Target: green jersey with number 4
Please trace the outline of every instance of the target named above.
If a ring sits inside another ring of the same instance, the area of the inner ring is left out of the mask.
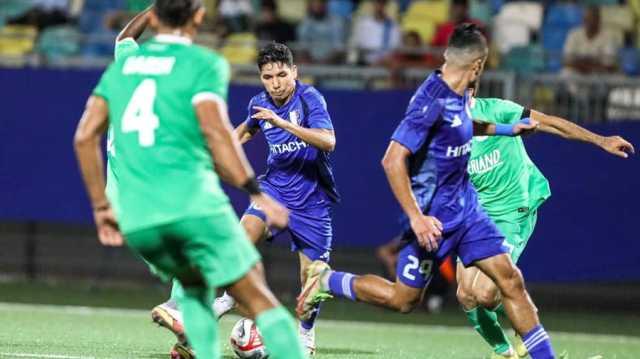
[[[226,101],[230,73],[228,63],[220,56],[206,49],[192,44],[188,39],[170,35],[160,35],[138,48],[130,43],[124,47],[126,53],[117,53],[117,60],[108,68],[94,91],[94,95],[104,98],[109,106],[110,133],[108,146],[109,168],[107,191],[116,211],[122,231],[126,233],[191,217],[200,217],[214,214],[230,203],[219,183],[206,142],[202,135],[193,105],[203,100]]]
[[[478,193],[480,203],[492,218],[514,214],[520,211],[535,211],[551,194],[548,181],[530,159],[520,137],[490,136],[491,137],[474,137],[468,170],[473,184]],[[507,100],[487,98],[475,98],[471,110],[473,118],[486,122],[508,124],[514,124],[523,118],[524,108],[517,104]]]

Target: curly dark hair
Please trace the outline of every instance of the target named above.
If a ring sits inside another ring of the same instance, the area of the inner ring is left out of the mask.
[[[293,67],[293,55],[290,49],[285,45],[281,43],[273,42],[264,47],[260,50],[257,58],[257,67],[261,70],[264,65],[271,63],[279,63]]]

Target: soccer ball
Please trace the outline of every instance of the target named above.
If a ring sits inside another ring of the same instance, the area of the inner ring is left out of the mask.
[[[268,354],[264,345],[260,334],[255,324],[252,320],[246,318],[242,318],[233,327],[229,340],[233,350],[238,357],[244,359],[264,359],[268,358]]]

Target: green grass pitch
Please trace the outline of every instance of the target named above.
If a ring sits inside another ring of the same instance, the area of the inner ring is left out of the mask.
[[[102,309],[82,307],[23,304],[0,304],[0,352],[0,358],[105,359],[139,358],[144,359],[168,358],[168,352],[175,339],[171,334],[151,323],[148,311],[133,309]],[[414,359],[477,359],[489,356],[488,348],[470,328],[451,326],[331,320],[320,320],[317,330],[318,359],[389,359],[393,358]],[[570,359],[588,359],[599,355],[604,359],[640,358],[640,337],[617,335],[556,332],[551,331],[552,338],[558,351],[567,350]],[[239,317],[231,316],[222,319],[220,332],[224,348],[224,358],[234,358],[227,343],[230,328]],[[593,332],[588,328],[584,328],[584,332]]]

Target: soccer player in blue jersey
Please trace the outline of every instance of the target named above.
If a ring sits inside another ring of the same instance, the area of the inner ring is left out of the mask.
[[[532,359],[555,358],[549,337],[539,320],[536,309],[524,286],[524,281],[520,272],[511,260],[502,235],[478,203],[477,195],[470,181],[467,169],[473,135],[515,135],[536,128],[528,118],[515,125],[495,125],[474,123],[470,116],[468,85],[481,75],[488,52],[486,40],[473,24],[463,24],[456,28],[450,39],[443,68],[430,75],[417,91],[410,103],[404,119],[397,128],[383,160],[383,165],[393,192],[410,221],[410,239],[400,252],[395,283],[373,275],[356,276],[350,273],[332,271],[326,263],[316,261],[309,267],[308,280],[299,298],[297,312],[304,319],[315,304],[332,295],[384,306],[402,312],[409,312],[418,302],[431,277],[431,271],[436,263],[450,253],[458,255],[465,267],[474,266],[491,278],[501,291],[506,312],[515,329],[522,337]]]
[[[271,236],[276,236],[286,231],[291,237],[291,248],[299,254],[301,283],[305,283],[308,266],[314,261],[329,262],[332,240],[332,207],[339,199],[328,154],[334,150],[336,141],[332,123],[324,97],[313,87],[297,81],[297,71],[291,50],[283,44],[272,43],[260,50],[257,62],[264,90],[249,101],[247,118],[235,131],[242,144],[248,142],[258,131],[262,131],[269,146],[268,165],[267,172],[259,178],[261,190],[286,206],[290,213],[289,228],[272,233],[268,227],[265,214],[260,207],[251,203],[241,219],[241,223],[254,243]],[[312,314],[300,322],[299,331],[301,339],[309,354],[314,354],[316,349],[314,324],[320,307],[316,304]],[[153,310],[168,320],[161,324],[171,330],[180,338],[181,326],[181,317],[172,303],[166,303]],[[235,300],[226,293],[215,301],[214,310],[219,317],[234,308]]]

